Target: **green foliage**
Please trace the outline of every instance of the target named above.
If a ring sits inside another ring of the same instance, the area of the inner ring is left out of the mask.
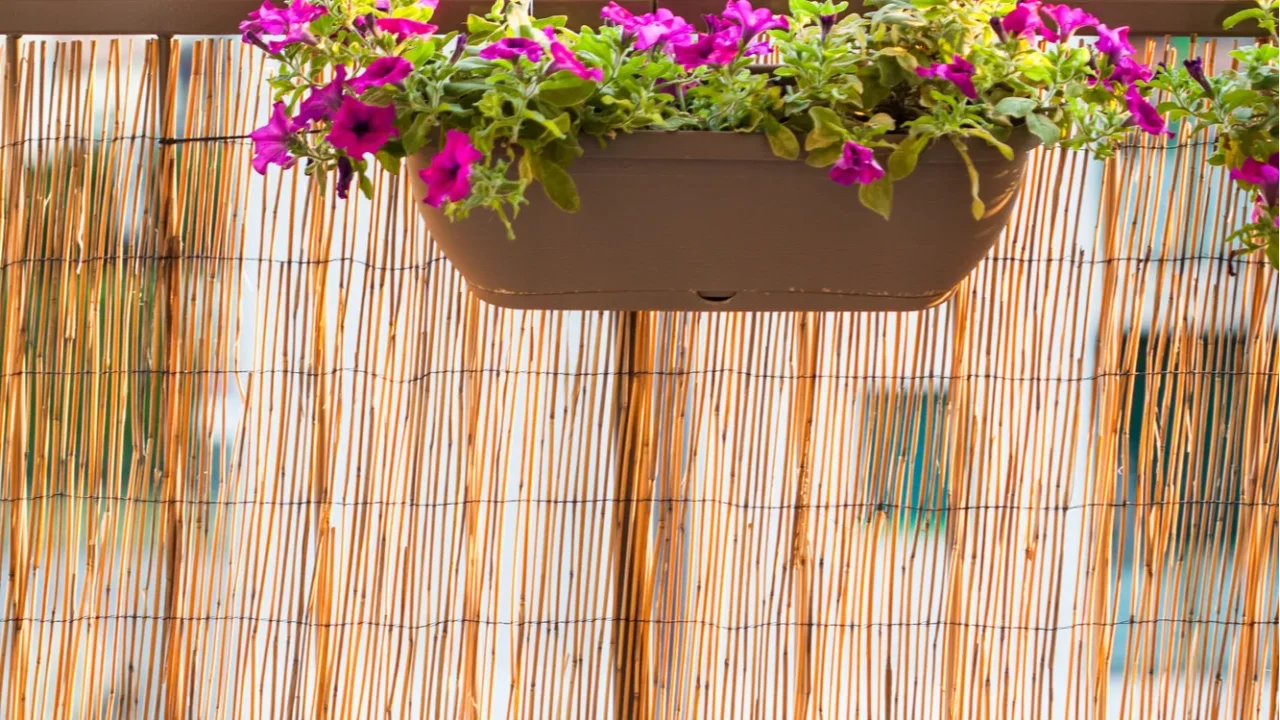
[[[1280,54],[1275,42],[1280,4],[1275,0],[1259,0],[1259,7],[1239,12],[1224,23],[1229,28],[1246,19],[1256,21],[1271,37],[1271,42],[1243,47],[1230,53],[1237,65],[1208,77],[1193,71],[1195,64],[1162,70],[1152,84],[1167,92],[1170,98],[1158,107],[1172,121],[1190,122],[1194,131],[1212,130],[1218,142],[1208,162],[1238,172],[1267,165],[1275,168],[1280,145],[1278,122],[1280,111],[1280,66],[1277,61]],[[1251,221],[1227,237],[1227,241],[1238,243],[1240,253],[1261,251],[1273,267],[1280,267],[1280,241],[1277,230],[1278,209],[1274,183],[1260,183],[1237,178],[1238,186],[1250,192],[1254,199]]]

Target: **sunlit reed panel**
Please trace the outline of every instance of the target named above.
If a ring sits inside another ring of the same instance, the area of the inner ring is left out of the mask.
[[[0,718],[166,717],[759,718],[1275,718],[1277,712],[1280,281],[1259,257],[1228,262],[1221,239],[1246,216],[1248,204],[1206,160],[1213,140],[1183,129],[1166,143],[1142,139],[1103,164],[1069,152],[1037,150],[1006,236],[949,303],[919,314],[548,313],[503,311],[479,303],[431,242],[401,178],[376,177],[373,200],[338,201],[295,168],[254,175],[246,139],[268,110],[262,59],[232,40],[8,39],[0,79]],[[1175,61],[1190,50],[1186,41],[1146,49]]]

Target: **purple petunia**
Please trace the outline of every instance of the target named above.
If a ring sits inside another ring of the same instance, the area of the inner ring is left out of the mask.
[[[676,46],[694,41],[695,32],[694,27],[680,17],[673,15],[670,10],[663,8],[636,18],[635,30],[636,34],[635,50],[644,51],[652,47]]]
[[[1191,59],[1185,60],[1183,64],[1190,77],[1198,83],[1207,94],[1212,95],[1214,91],[1204,71],[1204,62],[1203,58],[1197,57]]]
[[[1040,15],[1041,4],[1040,0],[1022,0],[1013,10],[1003,17],[1002,22],[1003,29],[1012,36],[1034,36],[1046,28]]]
[[[620,27],[626,32],[630,33],[634,33],[639,23],[637,17],[632,13],[611,0],[601,11],[601,18],[604,20]]]
[[[542,46],[534,40],[523,38],[505,38],[480,50],[479,55],[483,59],[493,60],[500,59],[514,62],[522,56],[535,63],[541,59],[543,52]]]
[[[976,70],[974,65],[959,55],[954,55],[951,63],[936,63],[930,67],[916,67],[916,74],[923,78],[936,78],[948,80],[957,86],[965,96],[971,99],[977,99],[978,95],[973,82],[973,77]]]
[[[254,170],[261,174],[265,174],[267,167],[272,164],[287,168],[293,165],[296,160],[289,152],[288,144],[298,128],[288,116],[284,103],[276,102],[273,107],[272,114],[267,124],[249,134],[254,144],[254,153],[252,164]]]
[[[383,11],[389,11],[391,8],[391,0],[375,0],[375,9]],[[435,10],[438,6],[440,0],[418,0],[419,5]]]
[[[300,104],[298,114],[295,119],[296,124],[302,125],[319,120],[329,120],[342,104],[346,79],[346,67],[340,64],[336,66],[334,79],[328,84],[321,88],[313,89],[309,96]]]
[[[1061,5],[1045,5],[1042,11],[1053,20],[1055,28],[1051,29],[1046,26],[1041,32],[1047,40],[1055,42],[1067,42],[1076,30],[1083,27],[1095,27],[1099,24],[1099,20],[1091,14],[1080,9],[1063,4]]]
[[[473,164],[483,159],[483,153],[474,147],[468,134],[455,130],[450,130],[446,133],[444,148],[433,156],[428,167],[419,172],[419,177],[427,187],[427,193],[423,202],[437,208],[447,201],[455,203],[466,198],[471,192],[470,176]]]
[[[1121,57],[1119,62],[1114,65],[1111,76],[1107,80],[1125,85],[1130,85],[1138,81],[1146,82],[1152,78],[1152,71],[1146,66],[1138,62],[1131,57]]]
[[[850,141],[845,143],[841,157],[832,168],[829,175],[834,182],[846,186],[854,184],[869,184],[882,179],[885,173],[883,168],[875,159],[873,151],[869,148],[855,142]]]
[[[1258,188],[1262,199],[1266,201],[1268,207],[1275,204],[1280,198],[1280,154],[1272,154],[1265,163],[1253,158],[1247,158],[1240,168],[1234,168],[1229,172],[1232,180],[1250,184]]]
[[[552,60],[548,68],[548,72],[552,73],[562,70],[567,70],[582,79],[597,82],[602,82],[603,78],[602,70],[595,68],[589,68],[577,58],[573,51],[555,39],[555,31],[552,27],[548,27],[543,30],[549,41],[548,47]]]
[[[432,35],[438,30],[437,26],[429,23],[400,18],[380,18],[375,21],[375,25],[379,30],[390,33],[395,36],[399,43],[410,37]]]
[[[740,27],[743,39],[748,41],[756,35],[771,29],[780,28],[785,30],[788,26],[787,20],[784,16],[776,15],[766,8],[753,9],[749,0],[728,0],[722,15],[724,20]]]
[[[314,45],[315,39],[308,30],[309,22],[328,12],[324,8],[302,0],[295,0],[286,8],[282,9],[274,7],[269,0],[264,0],[259,9],[251,12],[239,26],[243,41],[258,46],[271,53],[276,53],[291,43],[300,42]]]
[[[326,139],[335,147],[342,150],[351,157],[359,158],[376,152],[396,133],[394,108],[366,104],[352,97],[347,97],[334,117],[332,129]]]
[[[1134,49],[1128,40],[1129,27],[1123,27],[1112,29],[1104,24],[1097,24],[1098,39],[1095,46],[1097,50],[1107,56],[1113,64],[1118,64],[1122,58],[1134,55]]]
[[[349,189],[353,178],[354,170],[353,165],[348,157],[342,155],[337,162],[337,171],[336,194],[341,199],[347,199],[349,194]]]
[[[1166,135],[1171,134],[1167,129],[1166,120],[1161,116],[1153,105],[1143,98],[1139,89],[1136,85],[1130,85],[1125,94],[1126,103],[1131,115],[1132,122],[1146,132],[1153,135]]]
[[[348,85],[352,92],[359,95],[369,88],[399,83],[405,79],[412,71],[412,65],[408,60],[398,57],[383,57],[372,62],[365,71],[351,80]]]
[[[693,41],[674,46],[672,52],[674,59],[687,70],[703,66],[720,66],[730,64],[738,56],[742,29],[733,24],[716,32],[698,35]]]

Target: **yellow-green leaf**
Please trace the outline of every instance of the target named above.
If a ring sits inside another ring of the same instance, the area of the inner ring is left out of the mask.
[[[788,128],[769,116],[764,122],[768,142],[774,154],[783,159],[794,160],[799,157],[800,147],[795,134]]]
[[[859,191],[859,198],[864,206],[880,215],[885,219],[889,219],[892,206],[893,194],[892,181],[888,178],[883,178],[878,181],[860,186]]]

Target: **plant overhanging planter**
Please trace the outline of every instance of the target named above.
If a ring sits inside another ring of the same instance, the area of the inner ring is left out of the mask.
[[[831,183],[826,171],[774,157],[764,135],[697,132],[643,132],[618,137],[604,148],[584,137],[585,154],[572,165],[581,199],[581,211],[571,214],[559,210],[536,186],[513,224],[518,238],[510,241],[500,219],[488,212],[455,222],[427,204],[418,203],[434,239],[483,301],[507,308],[579,310],[916,311],[944,302],[994,245],[1009,220],[1033,138],[1027,133],[1014,134],[1015,158],[1011,162],[983,143],[970,143],[970,152],[981,179],[981,197],[988,211],[980,221],[972,218],[969,176],[959,152],[943,141],[922,152],[915,172],[895,185],[892,217],[888,221],[859,204],[856,189]],[[417,175],[430,159],[421,153],[409,159],[418,198],[426,191]]]

